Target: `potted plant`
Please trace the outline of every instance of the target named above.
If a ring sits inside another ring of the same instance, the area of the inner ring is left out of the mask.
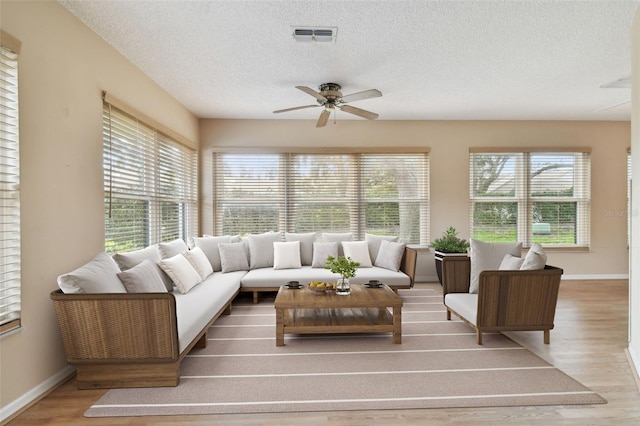
[[[360,264],[359,262],[353,261],[350,257],[340,256],[337,259],[332,256],[328,256],[324,267],[333,273],[338,274],[342,277],[338,281],[336,288],[336,294],[341,295],[350,295],[350,285],[348,279],[354,277],[356,274],[357,268]]]
[[[430,246],[435,250],[435,265],[439,281],[442,285],[442,261],[445,256],[466,256],[467,250],[469,247],[469,243],[464,239],[459,238],[455,227],[449,226],[441,238],[434,240]]]

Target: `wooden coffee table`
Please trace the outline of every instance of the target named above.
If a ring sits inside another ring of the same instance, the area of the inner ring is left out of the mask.
[[[290,289],[282,286],[279,290],[274,303],[276,311],[276,346],[284,346],[284,334],[322,334],[345,333],[372,333],[387,332],[392,333],[394,344],[400,344],[402,339],[401,326],[401,313],[403,301],[392,289],[385,285],[379,288],[368,288],[363,285],[353,284],[351,288],[351,294],[347,296],[336,295],[334,291],[318,294],[306,287],[299,289]]]

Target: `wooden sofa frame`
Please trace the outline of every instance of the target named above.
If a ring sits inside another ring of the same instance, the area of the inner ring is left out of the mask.
[[[400,270],[409,276],[410,280],[410,284],[409,288],[413,288],[415,279],[415,273],[417,258],[417,250],[407,247],[406,246],[400,266]],[[268,287],[241,287],[240,292],[248,292],[253,294],[253,304],[258,303],[259,297],[259,293],[264,292],[277,292],[281,286]],[[407,288],[405,287],[398,287],[390,286],[396,293],[399,288]]]
[[[207,330],[220,315],[230,314],[232,301],[238,292],[218,311],[192,341],[179,354],[175,296],[170,293],[148,293],[64,294],[60,289],[49,294],[54,305],[68,363],[77,367],[77,388],[82,389],[128,387],[144,387],[177,386],[179,382],[181,361],[193,347],[207,347]]]
[[[554,328],[554,320],[560,283],[563,269],[548,265],[542,270],[518,270],[482,271],[480,275],[475,325],[447,306],[447,320],[451,319],[452,312],[476,330],[476,343],[482,345],[482,332],[523,331],[543,331],[545,345],[550,343],[550,330]],[[470,257],[460,257],[443,260],[443,297],[450,293],[468,293],[470,284]]]

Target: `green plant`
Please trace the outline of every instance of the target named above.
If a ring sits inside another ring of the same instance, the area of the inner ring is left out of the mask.
[[[338,258],[334,258],[333,256],[328,256],[324,268],[329,270],[333,273],[340,274],[343,279],[346,279],[354,277],[356,273],[356,269],[361,263],[354,261],[349,257],[342,256],[338,256]]]
[[[458,238],[456,229],[451,225],[444,233],[442,237],[437,239],[432,242],[431,247],[438,251],[446,253],[465,253],[470,245],[466,240]]]

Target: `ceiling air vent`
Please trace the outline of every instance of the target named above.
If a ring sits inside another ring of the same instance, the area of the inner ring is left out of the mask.
[[[302,27],[298,26],[293,28],[293,38],[299,42],[311,42],[328,43],[335,42],[337,31],[337,27]]]

